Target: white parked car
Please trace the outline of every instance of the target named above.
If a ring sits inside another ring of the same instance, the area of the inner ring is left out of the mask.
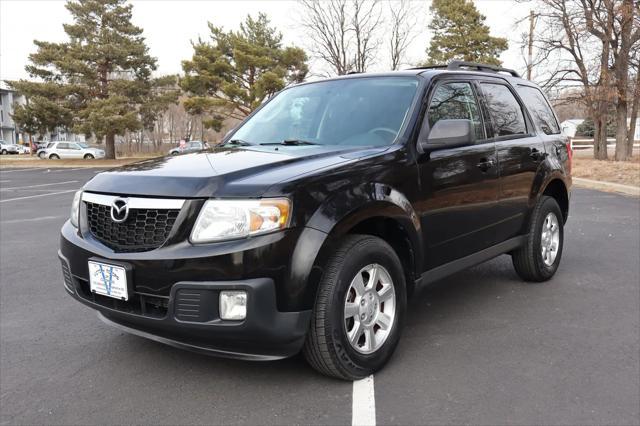
[[[18,146],[14,144],[7,144],[3,141],[0,141],[0,154],[4,155],[13,154],[17,154],[19,153]]]
[[[104,150],[91,147],[88,145],[83,143],[69,142],[50,142],[45,149],[38,151],[38,157],[42,159],[85,159],[104,158],[105,154]]]
[[[16,145],[18,150],[18,153],[21,154],[31,154],[31,150],[30,146],[26,145]]]

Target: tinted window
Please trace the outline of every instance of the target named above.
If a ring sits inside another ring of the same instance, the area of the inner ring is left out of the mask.
[[[69,147],[67,143],[58,143],[56,147],[58,149],[69,149]]]
[[[284,90],[268,103],[244,124],[232,137],[254,144],[265,143],[280,143],[284,140],[299,139],[323,145],[357,145],[378,146],[391,144],[395,139],[405,119],[417,90],[418,80],[413,77],[369,77],[332,80],[301,85]]]
[[[68,148],[71,149],[76,150],[80,150],[81,148],[76,144],[68,144]]]
[[[522,110],[519,104],[507,86],[498,84],[482,83],[482,89],[493,124],[494,136],[502,136],[526,134],[526,126]]]
[[[478,106],[470,83],[447,83],[438,86],[431,100],[428,114],[429,124],[431,128],[437,121],[445,119],[468,119],[472,121],[475,127],[476,139],[484,139],[485,137]]]
[[[560,134],[560,129],[550,106],[544,96],[539,89],[533,87],[523,86],[518,86],[518,92],[530,113],[537,127],[546,134]]]

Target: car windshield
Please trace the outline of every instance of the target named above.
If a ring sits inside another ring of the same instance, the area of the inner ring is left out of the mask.
[[[414,77],[366,77],[325,81],[297,86],[283,91],[267,104],[245,123],[231,136],[230,140],[245,144],[300,144],[382,146],[393,143],[406,117],[417,90],[418,80]]]
[[[47,148],[52,148],[57,144],[54,142],[50,142],[52,143],[48,143],[46,147]]]

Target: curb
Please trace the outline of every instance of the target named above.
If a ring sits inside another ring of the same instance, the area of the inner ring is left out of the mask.
[[[573,177],[573,183],[579,187],[599,190],[609,192],[614,192],[619,193],[630,196],[636,197],[640,197],[640,187],[636,186],[619,184],[610,182],[600,181],[589,179]]]

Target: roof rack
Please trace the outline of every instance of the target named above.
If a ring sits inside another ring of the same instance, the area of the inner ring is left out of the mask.
[[[510,69],[488,64],[474,63],[476,62],[460,61],[456,60],[451,62],[447,65],[433,65],[411,68],[412,69],[436,69],[459,70],[466,70],[470,69],[479,71],[484,72],[504,72],[508,73],[514,77],[521,77],[517,71]]]

